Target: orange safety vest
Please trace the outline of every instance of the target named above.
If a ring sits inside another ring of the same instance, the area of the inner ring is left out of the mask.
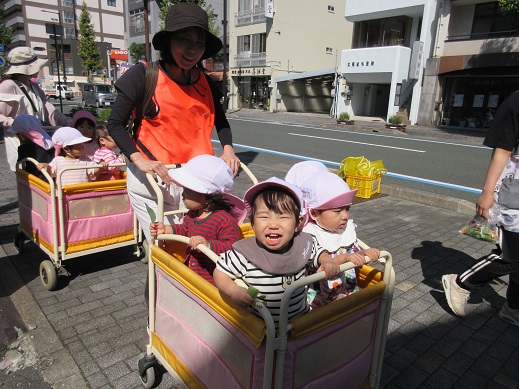
[[[206,154],[214,155],[211,138],[211,134],[214,126],[215,114],[214,102],[210,87],[204,74],[200,73],[200,77],[196,84],[187,86],[180,85],[173,81],[163,70],[159,68],[157,83],[153,98],[154,102],[158,108],[158,114],[152,119],[144,117],[138,130],[136,146],[144,155],[151,159],[146,151],[150,151],[155,159],[165,164],[184,164],[197,155]]]

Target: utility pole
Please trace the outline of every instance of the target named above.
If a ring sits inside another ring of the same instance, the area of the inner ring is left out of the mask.
[[[222,89],[224,97],[224,112],[226,112],[228,107],[227,84],[227,21],[228,23],[227,16],[227,0],[223,0],[223,5],[224,11],[222,25],[223,23],[223,64]]]
[[[148,4],[148,0],[143,0],[144,10],[144,15],[145,35],[145,43],[146,61],[149,62],[151,61],[151,57],[149,39],[149,17]]]

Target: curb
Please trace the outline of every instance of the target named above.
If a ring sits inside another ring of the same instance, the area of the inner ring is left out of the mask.
[[[0,279],[27,328],[34,328],[26,334],[36,353],[38,360],[46,360],[46,368],[39,368],[45,381],[57,389],[73,389],[90,387],[82,375],[79,368],[66,347],[61,342],[30,292],[21,279],[19,275],[12,265],[10,257],[0,244],[0,260],[2,267],[0,274]]]
[[[380,193],[393,197],[435,207],[453,211],[470,216],[474,216],[475,212],[475,206],[473,203],[463,199],[459,199],[443,195],[435,194],[419,190],[407,188],[402,188],[393,185],[381,184],[381,188]]]

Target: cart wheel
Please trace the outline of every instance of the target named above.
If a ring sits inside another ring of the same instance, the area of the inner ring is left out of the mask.
[[[152,365],[151,367],[147,368],[144,375],[141,375],[141,380],[144,387],[148,389],[149,388],[153,388],[155,384],[155,369]]]
[[[53,264],[50,260],[45,260],[41,262],[39,270],[41,281],[45,289],[50,290],[48,291],[54,290],[57,284],[57,273],[55,268]]]
[[[145,264],[149,263],[148,262],[149,243],[148,240],[144,240],[139,246],[139,257],[141,262]]]
[[[14,241],[14,245],[17,250],[17,251],[19,254],[23,254],[24,250],[24,243],[25,237],[23,233],[19,233],[15,236]]]

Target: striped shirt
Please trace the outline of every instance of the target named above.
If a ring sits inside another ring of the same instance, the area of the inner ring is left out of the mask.
[[[80,166],[85,166],[94,165],[95,163],[82,156],[76,159],[69,159],[62,156],[57,156],[49,163],[50,171],[52,177],[57,178],[58,174],[62,170],[67,167]],[[70,170],[63,173],[61,177],[62,186],[73,184],[84,183],[90,181],[89,175],[92,175],[94,173],[94,169],[88,169],[84,169]]]
[[[208,242],[212,251],[218,255],[231,249],[234,242],[238,241],[239,237],[239,228],[237,222],[228,212],[222,210],[218,210],[213,212],[203,220],[196,217],[196,211],[189,211],[184,217],[182,224],[172,224],[174,234],[190,237],[195,236],[203,236]],[[216,264],[206,256],[197,250],[191,250],[188,246],[187,255],[184,263],[201,276],[214,285],[213,274]],[[166,244],[166,252],[168,246]]]
[[[307,274],[307,270],[311,266],[319,268],[318,259],[321,254],[326,251],[318,243],[312,236],[312,251],[308,263],[302,268],[294,274],[278,274],[268,273],[255,265],[234,249],[220,255],[216,268],[229,276],[233,279],[241,278],[247,285],[255,287],[266,298],[261,301],[270,312],[277,327],[279,321],[281,300],[286,288],[293,282],[302,278]],[[292,295],[289,303],[288,320],[303,314],[309,311],[310,307],[307,300],[307,287],[303,287],[296,290]],[[279,254],[282,261],[284,254]],[[253,305],[250,309],[255,314]],[[254,236],[246,239],[256,239]]]
[[[103,161],[110,164],[115,163],[125,163],[125,160],[123,156],[118,157],[114,151],[110,149],[105,147],[101,147],[96,150],[93,156],[93,160],[97,165]],[[98,176],[96,177],[96,181],[101,181],[115,179],[119,179],[121,175],[120,168],[112,167],[107,170],[100,172]]]

